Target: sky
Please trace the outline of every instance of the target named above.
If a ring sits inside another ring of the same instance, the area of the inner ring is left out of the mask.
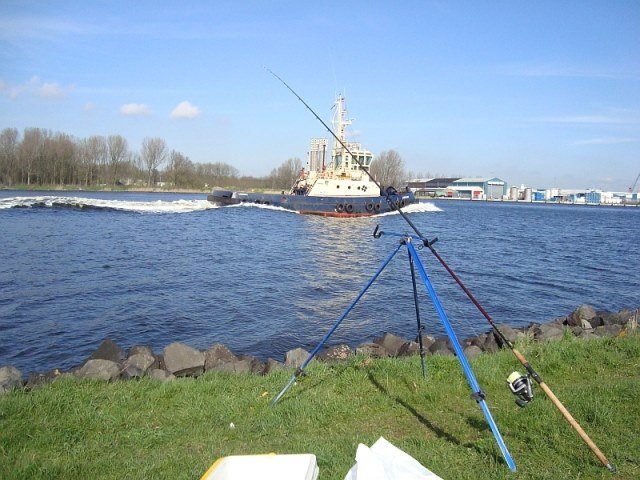
[[[264,176],[290,157],[305,161],[311,137],[330,137],[320,122],[267,69],[277,73],[328,123],[336,94],[345,94],[353,139],[375,153],[395,149],[413,175],[498,177],[513,185],[626,191],[640,172],[640,1],[396,1],[162,1],[61,1],[0,0],[0,129],[38,127],[83,138],[94,135],[123,135],[132,151],[139,151],[144,137],[159,137],[195,162],[225,162],[237,168],[242,175]]]

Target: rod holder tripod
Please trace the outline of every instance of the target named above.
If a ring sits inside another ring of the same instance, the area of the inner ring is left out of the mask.
[[[400,237],[399,243],[383,262],[378,269],[339,318],[293,375],[283,389],[272,401],[272,406],[276,404],[304,371],[307,366],[370,287],[403,246],[407,248],[414,287],[414,299],[416,306],[419,336],[421,341],[421,328],[417,298],[417,291],[415,283],[415,270],[417,270],[432,301],[456,354],[472,392],[471,396],[479,405],[507,464],[512,471],[516,470],[515,464],[504,442],[487,404],[485,395],[478,383],[461,346],[450,323],[446,313],[442,306],[412,240],[418,240],[420,244],[431,248],[431,244],[436,240],[430,242],[404,234],[381,232],[377,226],[373,236],[378,239],[384,234]],[[421,357],[423,376],[425,373],[423,353]]]

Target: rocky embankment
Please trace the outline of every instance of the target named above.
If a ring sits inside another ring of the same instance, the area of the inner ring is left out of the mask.
[[[22,372],[11,366],[0,367],[0,394],[15,389],[30,389],[64,376],[112,381],[119,379],[136,379],[148,377],[162,381],[169,381],[179,377],[197,377],[208,371],[218,371],[264,375],[281,368],[298,368],[310,353],[300,347],[287,352],[282,363],[271,358],[264,362],[253,356],[235,354],[222,344],[215,344],[204,352],[181,343],[173,343],[165,347],[162,354],[155,354],[149,346],[134,346],[127,352],[107,338],[83,364],[65,373],[57,369],[46,373],[31,373],[25,380]],[[640,309],[620,311],[616,313],[596,311],[588,305],[583,305],[567,316],[558,318],[546,323],[533,323],[526,328],[518,329],[505,325],[498,325],[499,329],[511,343],[526,337],[536,341],[552,341],[571,335],[585,339],[596,337],[614,337],[636,330],[640,313]],[[364,343],[353,349],[347,345],[330,346],[316,356],[319,361],[332,362],[344,360],[357,353],[375,358],[420,355],[420,348],[417,340],[410,340],[388,333],[370,343]],[[492,330],[462,341],[465,355],[471,359],[483,354],[497,351],[504,346],[500,337]],[[422,336],[425,355],[454,355],[449,339]]]

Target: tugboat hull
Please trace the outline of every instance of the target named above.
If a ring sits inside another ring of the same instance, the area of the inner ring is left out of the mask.
[[[386,197],[381,196],[359,197],[321,197],[287,194],[245,193],[226,190],[215,190],[206,197],[208,201],[224,206],[244,203],[275,206],[303,214],[317,215],[329,217],[356,217],[371,216],[396,210],[398,206],[403,207],[417,202],[412,192],[396,193],[390,197],[391,202],[388,202]]]

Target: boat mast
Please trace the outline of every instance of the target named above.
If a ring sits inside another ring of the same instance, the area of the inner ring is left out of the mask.
[[[340,140],[340,142],[336,141],[333,142],[332,156],[332,165],[335,173],[346,174],[349,170],[349,155],[342,146],[347,144],[345,130],[346,126],[351,125],[352,121],[351,119],[346,119],[346,110],[344,104],[344,97],[339,93],[335,103],[335,110],[332,122],[336,135]]]

